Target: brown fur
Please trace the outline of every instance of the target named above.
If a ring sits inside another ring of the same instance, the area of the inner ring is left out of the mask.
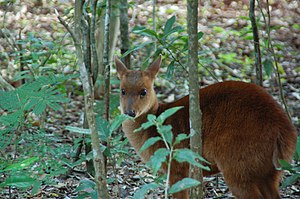
[[[291,160],[295,148],[297,135],[294,127],[282,109],[272,97],[262,88],[253,84],[235,81],[229,81],[208,86],[200,90],[200,104],[203,117],[202,131],[203,135],[203,156],[212,164],[210,172],[204,171],[204,176],[222,172],[226,182],[230,189],[237,198],[244,199],[253,199],[257,198],[266,199],[280,198],[279,189],[280,176],[281,172],[276,169],[279,159]],[[125,90],[126,94],[121,96],[121,107],[123,114],[131,110],[136,112],[135,121],[126,120],[123,124],[123,130],[137,153],[147,139],[159,135],[154,127],[138,133],[132,132],[147,120],[147,113],[158,115],[167,109],[178,106],[185,107],[166,120],[166,124],[172,124],[174,136],[183,133],[189,134],[189,97],[187,96],[172,103],[164,104],[159,104],[153,87],[155,77],[161,64],[161,57],[144,71],[137,71],[127,70],[120,60],[116,59],[117,72],[121,82],[120,88]],[[173,161],[171,168],[171,185],[188,176],[189,165],[185,163],[180,163]],[[157,143],[141,154],[142,160],[147,161],[159,147],[164,147],[164,143]],[[182,199],[188,198],[188,191],[186,190],[173,195],[174,198]],[[181,142],[178,148],[189,147],[189,140]],[[144,88],[148,91],[146,96],[139,95]]]

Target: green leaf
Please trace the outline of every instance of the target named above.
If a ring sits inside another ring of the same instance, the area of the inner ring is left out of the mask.
[[[147,119],[148,121],[142,124],[140,128],[134,130],[134,133],[136,133],[142,130],[148,129],[150,127],[155,125],[156,117],[155,115],[149,114],[148,113]]]
[[[296,147],[296,152],[300,158],[300,136],[298,136]]]
[[[27,159],[26,159],[20,162],[12,164],[6,167],[3,171],[10,171],[21,170],[32,164],[38,160],[40,159],[37,157],[32,157]]]
[[[198,34],[198,40],[199,40],[203,37],[204,33],[202,32],[198,32],[197,36]]]
[[[141,199],[145,198],[145,196],[149,190],[153,190],[159,188],[159,184],[155,183],[157,182],[151,182],[153,183],[143,185],[142,188],[135,192],[135,193],[133,197],[133,199]]]
[[[213,30],[217,33],[221,33],[225,32],[225,29],[221,27],[216,26],[212,28],[214,29]]]
[[[171,145],[173,140],[172,126],[170,125],[164,125],[162,126],[158,126],[157,129],[158,131],[163,137],[167,142],[167,143]]]
[[[170,80],[173,76],[174,72],[175,65],[174,67],[174,65],[175,61],[173,61],[175,60],[171,61],[167,68],[166,77],[166,78]]]
[[[199,160],[209,164],[209,162],[207,161],[202,157],[198,154],[189,149],[176,149],[174,152],[174,159],[181,163],[182,162],[188,162],[188,163],[196,166],[203,169],[208,171],[210,170],[209,167],[203,165],[196,160]]]
[[[270,59],[266,59],[263,63],[264,69],[267,76],[270,76],[272,74],[274,66],[273,67],[273,63]]]
[[[46,105],[44,101],[42,100],[40,100],[35,106],[33,109],[33,113],[35,113],[37,115],[41,115],[43,113],[47,106]]]
[[[300,174],[296,173],[297,174],[293,174],[293,175],[288,177],[283,181],[281,186],[282,188],[286,188],[287,186],[291,185],[300,179]]]
[[[278,161],[279,163],[282,167],[282,169],[287,170],[289,170],[293,168],[293,166],[285,160],[279,159]]]
[[[124,114],[120,114],[122,115],[117,115],[119,116],[115,117],[110,126],[110,134],[118,128],[119,128],[124,121],[128,119],[129,119],[133,118],[129,116]]]
[[[155,152],[150,158],[149,162],[147,164],[153,169],[154,173],[155,176],[157,172],[160,168],[162,164],[162,163],[166,161],[166,157],[169,155],[169,151],[165,148],[161,148],[155,151]]]
[[[2,187],[9,186],[13,186],[19,188],[27,188],[31,186],[35,183],[36,183],[36,180],[28,176],[24,175],[21,176],[15,175],[7,178],[4,182],[0,184],[0,188]]]
[[[161,124],[163,124],[166,119],[175,113],[179,110],[183,108],[183,106],[178,106],[180,107],[175,107],[168,109],[162,113],[161,113],[157,119],[157,122]]]
[[[145,142],[141,148],[140,147],[139,153],[141,153],[148,148],[153,145],[157,142],[163,139],[160,138],[162,137],[152,137],[150,138]]]
[[[169,191],[170,194],[176,193],[181,191],[192,187],[197,186],[202,183],[200,183],[200,182],[194,179],[190,178],[185,178],[177,182],[173,185],[172,186]]]
[[[86,129],[77,127],[70,126],[66,126],[66,130],[68,130],[72,132],[77,133],[88,135],[90,135],[90,129]]]
[[[178,144],[183,140],[188,139],[191,137],[189,135],[185,134],[181,134],[177,135],[177,136],[175,140],[174,145]]]
[[[168,34],[172,28],[172,27],[174,24],[176,20],[176,18],[177,17],[173,16],[172,17],[168,19],[165,25],[164,30],[164,35]]]
[[[108,141],[109,135],[110,137],[109,125],[108,121],[103,118],[100,116],[99,115],[96,119],[97,128],[100,134],[100,138],[105,141]]]
[[[165,34],[163,34],[161,38],[163,41],[170,35],[176,32],[179,32],[177,33],[184,31],[184,30],[181,26],[177,26],[173,28],[171,30]]]
[[[83,180],[81,180],[79,185],[80,186],[76,187],[75,191],[77,192],[89,190],[94,190],[96,186],[95,182],[87,179]]]
[[[147,42],[146,42],[140,45],[135,46],[132,48],[126,51],[122,56],[122,58],[126,56],[134,51],[138,50],[145,47],[146,46],[154,43],[154,41],[149,41]]]
[[[144,28],[146,27],[140,26],[136,26],[132,31],[133,33],[141,35],[146,36],[153,38],[157,38],[158,36],[156,32],[152,30],[148,29]]]

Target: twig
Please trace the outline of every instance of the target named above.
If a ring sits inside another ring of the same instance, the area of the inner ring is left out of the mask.
[[[90,37],[91,41],[91,47],[93,59],[93,66],[92,70],[93,78],[93,83],[95,84],[98,74],[99,66],[97,50],[96,45],[95,31],[96,29],[96,18],[97,4],[98,0],[92,0],[91,2],[92,10],[91,25],[91,29],[90,33],[91,33]]]
[[[55,14],[56,14],[58,19],[60,22],[67,30],[70,34],[72,38],[75,43],[77,42],[76,36],[75,36],[74,32],[64,20],[64,19],[61,18],[57,10],[55,8]]]
[[[291,121],[291,116],[288,110],[284,95],[283,90],[280,73],[279,74],[279,69],[278,62],[273,44],[272,43],[270,31],[271,30],[270,26],[270,22],[271,18],[269,7],[269,1],[267,0],[266,2],[268,21],[266,18],[261,6],[259,2],[259,0],[257,0],[258,2],[259,7],[263,17],[267,30],[268,42],[267,49],[271,54],[273,58],[275,65],[275,69],[278,83],[279,87],[280,97],[282,103],[289,118]]]

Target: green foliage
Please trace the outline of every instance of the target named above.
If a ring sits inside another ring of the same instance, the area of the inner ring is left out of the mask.
[[[200,182],[194,179],[190,178],[185,178],[175,183],[170,189],[170,194],[176,193],[181,191],[192,187],[197,186],[201,183]]]
[[[39,191],[41,183],[44,182],[51,184],[53,176],[57,176],[67,171],[62,160],[64,155],[69,150],[70,146],[65,145],[57,148],[53,146],[56,141],[54,142],[53,138],[48,136],[46,132],[41,129],[36,129],[33,134],[29,129],[32,128],[31,117],[43,117],[47,108],[55,111],[62,110],[61,104],[69,101],[64,91],[60,89],[59,85],[75,76],[52,75],[54,76],[36,76],[35,79],[29,80],[26,83],[12,91],[0,91],[0,109],[4,112],[0,117],[0,136],[3,138],[0,142],[0,151],[6,151],[11,146],[15,146],[14,153],[17,158],[14,158],[8,154],[1,153],[0,160],[0,174],[4,176],[2,183],[0,184],[0,188],[9,187],[25,190],[30,188],[33,195]],[[41,175],[45,177],[42,178],[38,177]],[[60,158],[59,162],[56,158]]]
[[[164,185],[156,182],[149,184],[144,185],[140,190],[135,193],[134,198],[143,198],[146,193],[150,190],[154,190],[160,187],[165,187],[165,195],[178,192],[191,187],[199,185],[200,182],[196,180],[188,178],[183,179],[175,184],[170,188],[168,180],[170,177],[170,172],[171,162],[175,160],[180,163],[185,162],[192,164],[206,170],[209,170],[209,167],[203,165],[199,162],[204,162],[210,164],[206,160],[199,155],[195,153],[189,149],[183,148],[175,148],[175,146],[185,139],[189,139],[191,135],[184,134],[180,134],[176,136],[174,141],[174,136],[172,132],[172,126],[163,124],[167,119],[174,114],[183,107],[174,107],[163,112],[157,117],[154,115],[149,114],[147,117],[148,121],[142,124],[141,127],[135,130],[135,133],[140,133],[141,129],[142,130],[148,129],[150,127],[155,126],[159,135],[159,136],[150,138],[144,143],[139,152],[140,153],[144,151],[158,142],[164,142],[165,148],[158,148],[150,158],[147,164],[153,171],[156,176],[158,171],[164,163],[168,168],[166,179],[166,184]]]
[[[96,186],[95,182],[88,179],[83,179],[85,180],[81,180],[79,186],[74,190],[78,192],[78,197],[77,195],[76,199],[84,199],[90,197],[93,199],[97,199],[98,197],[97,191],[96,190]]]
[[[31,82],[26,83],[20,87],[12,91],[0,91],[0,108],[7,113],[0,116],[0,126],[6,127],[5,131],[15,128],[19,126],[22,126],[25,119],[30,111],[36,115],[41,115],[45,111],[47,107],[51,108],[56,111],[62,107],[58,103],[65,103],[69,101],[66,97],[64,93],[62,93],[57,89],[56,84],[65,80],[70,79],[70,76],[42,76]]]
[[[101,149],[104,153],[113,163],[113,164],[122,162],[125,155],[129,155],[128,149],[124,146],[129,143],[127,139],[121,140],[124,138],[120,135],[113,135],[113,133],[117,131],[121,125],[123,121],[128,119],[132,120],[132,118],[124,114],[117,116],[109,122],[98,115],[96,118],[96,123],[99,136],[101,141],[108,143],[106,146],[101,144]],[[87,180],[80,180],[80,184],[76,189],[79,193],[78,198],[84,198],[89,196],[93,198],[97,198],[97,194],[95,190],[95,185],[93,181]],[[90,130],[71,126],[67,126],[66,129],[72,132],[81,134],[88,135],[85,139],[85,143],[91,144],[90,135]],[[84,154],[81,158],[76,164],[80,164],[84,161],[92,159],[92,151],[88,154]],[[107,182],[110,183],[117,181],[116,177],[111,179],[107,179]]]
[[[123,56],[125,56],[137,50],[146,49],[150,52],[155,51],[153,55],[148,54],[147,58],[144,61],[144,65],[149,64],[150,57],[157,56],[160,54],[164,54],[169,55],[172,61],[168,64],[166,77],[170,79],[172,77],[175,67],[179,66],[184,69],[185,69],[183,62],[187,61],[188,40],[188,36],[183,32],[185,31],[183,27],[179,25],[176,25],[176,18],[177,17],[173,16],[167,20],[165,24],[156,31],[147,28],[143,26],[135,26],[132,31],[134,33],[137,35],[149,38],[149,41],[136,45],[127,51]],[[199,41],[202,37],[203,33],[199,31],[198,36]],[[155,50],[155,45],[157,47]]]
[[[291,174],[291,176],[287,177],[282,183],[282,187],[284,188],[300,180],[300,167],[299,163],[300,159],[300,136],[298,136],[296,148],[295,155],[294,154],[295,165],[293,165],[289,163],[284,160],[279,160],[279,162],[281,166],[280,170],[288,170]]]
[[[133,197],[133,199],[139,199],[144,198],[145,194],[147,194],[148,191],[153,190],[154,190],[160,187],[160,185],[155,182],[151,183],[145,185],[137,191],[135,193]]]

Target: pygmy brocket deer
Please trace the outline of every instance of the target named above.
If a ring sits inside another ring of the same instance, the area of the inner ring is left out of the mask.
[[[278,165],[278,159],[291,160],[296,145],[297,135],[294,127],[285,113],[276,101],[262,88],[253,84],[236,81],[228,81],[208,86],[200,90],[200,104],[202,113],[203,151],[202,156],[211,163],[211,171],[204,171],[204,176],[211,175],[222,171],[226,183],[236,198],[243,199],[275,199],[280,198],[279,187],[281,171],[277,170]],[[125,134],[134,148],[138,152],[147,139],[158,135],[155,127],[135,133],[133,131],[147,121],[147,114],[158,115],[167,109],[178,106],[184,106],[164,123],[172,125],[174,137],[181,133],[189,134],[189,95],[172,103],[163,104],[158,102],[154,89],[154,81],[161,65],[161,56],[145,70],[136,71],[127,69],[119,59],[115,57],[115,62],[120,83],[120,100],[122,113],[126,114],[134,118],[134,121],[126,120],[122,125]],[[188,176],[189,167],[188,163],[179,163],[174,161],[171,166],[171,174],[170,183],[173,184]],[[159,142],[140,154],[143,161],[147,161],[158,148],[164,147],[163,143]],[[173,195],[173,198],[188,199],[188,191],[186,190]],[[189,140],[185,140],[178,145],[179,148],[189,148]]]

